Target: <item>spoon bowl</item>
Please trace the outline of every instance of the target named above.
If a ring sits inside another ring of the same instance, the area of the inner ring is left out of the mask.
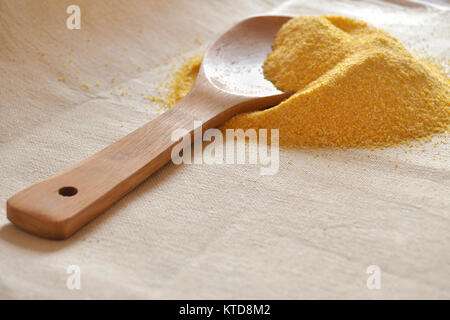
[[[217,88],[232,94],[241,95],[252,97],[262,97],[282,94],[284,93],[275,88],[271,82],[264,78],[262,67],[274,41],[276,34],[283,24],[292,18],[288,16],[254,16],[244,20],[237,24],[221,36],[218,39],[206,52],[202,63],[202,67],[204,74],[209,81]]]

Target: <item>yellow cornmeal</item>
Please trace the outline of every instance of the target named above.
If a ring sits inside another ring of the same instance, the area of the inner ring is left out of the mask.
[[[178,102],[189,92],[193,85],[195,81],[200,68],[200,65],[203,57],[203,53],[193,57],[176,72],[171,83],[168,88],[168,92],[165,103],[170,107]]]
[[[238,115],[225,124],[225,128],[279,128],[280,145],[300,147],[331,147],[344,148],[355,147],[383,147],[406,143],[448,131],[450,123],[449,79],[429,64],[409,53],[400,42],[388,33],[359,20],[335,16],[300,16],[283,25],[277,35],[273,48],[264,65],[264,75],[280,90],[294,93],[291,97],[271,109]],[[187,93],[195,79],[201,57],[196,57],[177,72],[169,89],[168,100],[172,106]]]

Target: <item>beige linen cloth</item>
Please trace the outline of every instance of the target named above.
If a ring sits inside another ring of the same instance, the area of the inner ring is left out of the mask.
[[[168,165],[67,241],[49,241],[28,234],[15,227],[6,219],[6,200],[15,193],[82,160],[157,116],[158,104],[144,99],[143,94],[161,96],[157,88],[185,58],[202,51],[219,34],[247,15],[271,12],[293,14],[337,14],[360,18],[390,31],[414,52],[437,57],[449,57],[450,16],[448,2],[370,1],[216,1],[72,0],[68,1],[0,0],[0,298],[290,298],[450,298],[450,174],[449,145],[425,145],[425,153],[419,147],[405,153],[406,147],[392,148],[374,153],[364,150],[353,150],[322,156],[323,151],[280,150],[280,170],[275,176],[260,176],[258,165]],[[75,3],[81,7],[81,30],[68,30],[66,7]],[[373,264],[381,269],[381,289],[368,290],[366,269]],[[81,290],[69,290],[66,284],[70,265],[80,266]]]

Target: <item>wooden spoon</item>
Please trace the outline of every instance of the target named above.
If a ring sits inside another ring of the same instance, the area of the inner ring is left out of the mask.
[[[178,143],[171,140],[171,135],[174,130],[184,128],[192,135],[194,130],[194,120],[203,122],[202,129],[206,130],[220,125],[238,113],[252,111],[277,104],[289,95],[274,88],[274,85],[263,77],[262,67],[276,35],[281,26],[291,18],[286,16],[254,16],[241,21],[220,37],[206,52],[196,81],[191,91],[181,102],[160,116],[80,163],[48,179],[34,185],[16,194],[7,201],[7,218],[21,228],[39,236],[51,239],[65,239],[100,214],[170,160],[172,147]]]

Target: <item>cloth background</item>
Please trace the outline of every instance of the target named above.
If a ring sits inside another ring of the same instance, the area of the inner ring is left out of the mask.
[[[28,234],[15,227],[6,219],[6,200],[15,193],[82,160],[157,116],[158,105],[143,99],[142,94],[157,95],[161,83],[185,58],[202,51],[215,37],[246,16],[259,13],[275,12],[291,14],[339,14],[363,19],[388,30],[413,51],[439,57],[449,57],[449,33],[450,15],[448,2],[370,1],[284,1],[266,0],[244,1],[203,1],[86,0],[68,1],[0,0],[0,298],[297,298],[450,298],[450,147],[425,145],[426,151],[401,147],[378,151],[352,150],[313,157],[326,151],[280,150],[280,171],[275,176],[259,176],[259,167],[252,165],[167,165],[105,213],[66,241],[49,241]],[[81,30],[68,30],[66,8],[73,3],[80,5],[82,15]],[[66,286],[68,265],[78,265],[81,270],[81,290],[69,290]],[[366,269],[371,264],[381,268],[381,290],[368,290]],[[90,90],[81,86],[82,82],[91,84]],[[132,96],[121,96],[121,91],[128,91]],[[59,77],[67,77],[66,82],[57,81]]]

